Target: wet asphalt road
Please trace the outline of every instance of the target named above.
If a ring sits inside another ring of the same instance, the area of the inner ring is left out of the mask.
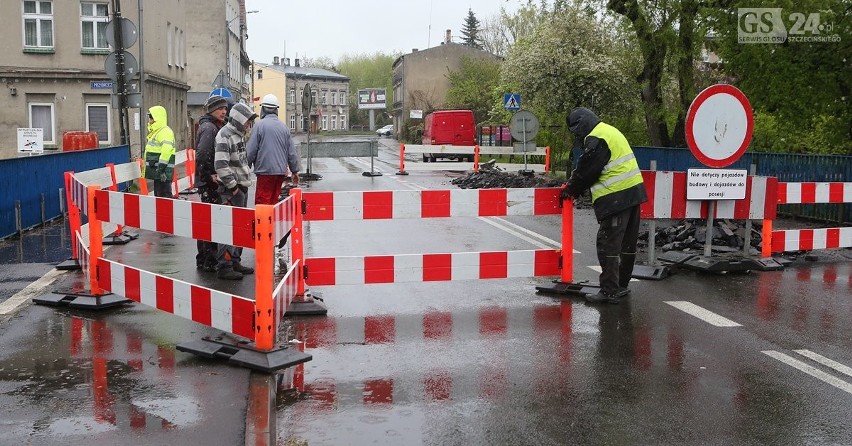
[[[217,333],[208,328],[137,304],[98,313],[25,305],[0,319],[0,444],[538,444],[852,444],[852,334],[852,262],[839,255],[813,262],[798,260],[782,271],[710,276],[685,270],[663,281],[635,281],[628,305],[591,306],[576,298],[556,298],[535,293],[535,286],[549,283],[545,278],[323,287],[312,289],[329,308],[328,316],[288,319],[287,336],[301,341],[314,360],[280,374],[280,383],[242,369],[175,351],[174,344]],[[330,256],[527,249],[557,246],[559,217],[513,217],[355,222],[310,222],[305,231],[306,256]],[[309,185],[310,190],[449,189],[454,172],[413,172],[408,177],[396,176],[395,144],[385,139],[376,167],[386,175],[372,178],[360,176],[370,166],[369,159],[313,159],[313,169],[325,178]],[[139,240],[106,250],[109,257],[244,295],[252,294],[253,281],[224,284],[194,269],[194,241],[144,233]],[[2,244],[2,301],[47,272],[70,252],[60,224]],[[596,280],[593,240],[596,224],[588,209],[575,212],[575,280]],[[80,276],[62,273],[50,289],[74,286]],[[269,386],[277,387],[277,399],[268,402]]]

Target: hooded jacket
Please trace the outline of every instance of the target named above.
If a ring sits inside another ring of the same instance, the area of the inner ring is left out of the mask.
[[[246,123],[256,118],[256,114],[251,111],[245,104],[236,103],[229,113],[229,121],[218,133],[215,140],[215,151],[214,166],[220,182],[228,192],[232,193],[240,186],[246,189],[252,185],[251,172],[246,160],[246,153],[244,140]]]
[[[264,107],[262,111],[263,117],[253,128],[252,133],[247,144],[247,161],[257,175],[286,175],[288,168],[293,175],[300,171],[300,158],[292,143],[290,129],[280,120],[275,112],[270,112]]]
[[[585,108],[577,108],[571,112],[567,120],[568,128],[576,137],[575,144],[582,144],[583,152],[565,187],[574,195],[578,195],[586,189],[592,188],[593,204],[598,222],[614,214],[647,201],[647,195],[635,157],[626,139],[620,131],[602,121],[591,111]]]
[[[145,169],[143,176],[147,179],[152,179],[162,181],[171,181],[173,177],[174,164],[175,160],[175,139],[173,131],[167,126],[167,113],[164,107],[160,106],[153,106],[148,110],[154,120],[147,127],[148,131],[147,142],[145,149]]]
[[[215,151],[215,138],[220,129],[224,126],[224,122],[216,120],[213,116],[208,113],[200,118],[196,138],[196,167],[195,180],[196,186],[200,188],[211,187],[215,188],[217,185],[211,178],[216,172],[214,165]]]

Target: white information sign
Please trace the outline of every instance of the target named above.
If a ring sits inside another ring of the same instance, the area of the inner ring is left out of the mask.
[[[747,171],[736,169],[688,169],[687,180],[687,200],[733,200],[745,198],[747,178]]]
[[[410,110],[410,118],[413,119],[422,119],[423,115],[423,110]]]
[[[41,154],[44,150],[44,128],[17,128],[17,149],[18,153],[31,153]]]

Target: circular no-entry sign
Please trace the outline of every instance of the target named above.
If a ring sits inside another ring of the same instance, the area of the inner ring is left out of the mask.
[[[709,167],[720,168],[728,166],[738,160],[746,150],[751,140],[753,129],[753,113],[749,101],[740,90],[730,85],[714,85],[700,92],[690,106],[688,111],[685,130],[687,143],[694,156],[703,164]]]

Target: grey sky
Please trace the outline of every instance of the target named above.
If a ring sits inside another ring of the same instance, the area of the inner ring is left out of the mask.
[[[441,43],[447,29],[452,30],[454,41],[458,42],[469,7],[481,23],[488,17],[499,13],[501,6],[514,13],[526,0],[335,0],[315,1],[293,0],[246,0],[246,9],[261,11],[247,16],[248,38],[246,45],[249,57],[258,62],[271,63],[274,56],[285,56],[291,59],[329,57],[336,63],[342,55],[370,55],[377,52],[392,53],[409,53],[413,48],[424,49]]]

